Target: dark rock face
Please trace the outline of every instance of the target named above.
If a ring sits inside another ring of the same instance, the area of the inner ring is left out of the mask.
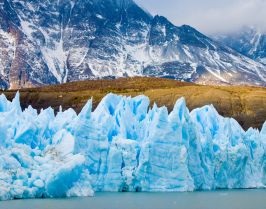
[[[153,17],[131,0],[59,0],[55,1],[27,0],[3,0],[0,4],[0,88],[16,88],[59,83],[81,80],[116,77],[149,76],[164,77],[206,84],[234,84],[265,85],[266,71],[265,66],[246,57],[227,47],[212,40],[189,26],[176,27],[165,18],[160,16]]]

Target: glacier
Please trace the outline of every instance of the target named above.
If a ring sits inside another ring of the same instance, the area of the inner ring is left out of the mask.
[[[104,97],[96,109],[92,111],[92,98],[87,103],[78,115],[73,109],[61,110],[56,114],[52,107],[38,112],[30,106],[26,109],[22,110],[19,99],[19,92],[11,102],[2,94],[0,98],[0,200],[5,200],[23,198],[50,198],[84,196],[93,196],[95,192],[101,191],[124,192],[139,192],[143,191],[152,192],[176,192],[203,190],[253,188],[266,188],[266,165],[265,161],[266,135],[266,122],[261,131],[255,129],[243,130],[235,119],[221,117],[212,105],[205,106],[194,110],[190,112],[186,106],[184,97],[179,99],[170,113],[166,107],[150,106],[150,100],[146,96],[128,97],[110,94]]]

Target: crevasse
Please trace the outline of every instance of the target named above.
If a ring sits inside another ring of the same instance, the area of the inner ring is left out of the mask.
[[[189,112],[183,98],[177,101],[172,112],[168,113],[167,108],[154,106],[149,108],[150,103],[148,97],[140,96],[134,98],[108,94],[92,113],[92,100],[89,100],[79,115],[71,109],[55,114],[53,109],[49,108],[38,113],[31,106],[22,111],[18,93],[11,103],[4,95],[0,95],[0,199],[56,197],[85,196],[92,196],[97,191],[180,191],[211,190],[223,188],[264,188],[266,184],[266,165],[265,161],[266,123],[260,131],[250,128],[246,133],[234,119],[221,117],[212,105],[203,107]]]

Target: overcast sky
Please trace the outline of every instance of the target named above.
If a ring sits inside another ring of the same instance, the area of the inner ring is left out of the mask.
[[[259,27],[262,30],[266,31],[266,0],[134,0],[140,5],[148,10],[152,15],[158,14],[166,17],[170,20],[177,25],[188,24],[207,34],[215,34],[233,32],[241,28],[246,25]]]

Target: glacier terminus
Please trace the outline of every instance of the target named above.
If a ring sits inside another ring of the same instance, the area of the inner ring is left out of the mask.
[[[134,98],[110,94],[104,97],[96,109],[92,111],[92,101],[90,99],[78,115],[73,109],[59,111],[56,115],[52,108],[45,109],[39,113],[30,106],[23,111],[20,105],[19,92],[11,103],[4,95],[0,95],[0,200],[5,200],[23,198],[49,198],[83,196],[93,196],[97,191],[130,192],[164,192],[206,190],[241,188],[264,188],[266,184],[266,122],[261,131],[255,129],[243,130],[235,119],[221,117],[212,105],[207,106],[189,111],[183,98],[179,99],[170,113],[166,107],[158,107],[155,103],[151,108],[149,99],[145,96],[138,96]]]

